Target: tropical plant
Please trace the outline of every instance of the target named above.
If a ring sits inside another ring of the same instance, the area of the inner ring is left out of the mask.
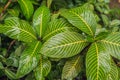
[[[93,5],[87,3],[79,7],[72,8],[68,9],[62,9],[58,11],[59,12],[53,14],[49,8],[51,3],[51,1],[49,5],[45,6],[43,1],[40,7],[34,12],[34,8],[32,2],[29,0],[18,0],[18,4],[19,4],[24,16],[27,20],[23,20],[17,17],[9,17],[5,19],[3,24],[0,24],[0,33],[1,33],[7,36],[12,39],[18,40],[18,41],[23,44],[19,46],[16,51],[20,51],[18,53],[23,53],[21,54],[15,54],[14,52],[14,55],[18,55],[18,60],[11,60],[11,57],[7,58],[7,62],[4,56],[0,55],[1,62],[0,63],[0,69],[7,75],[9,79],[19,79],[25,77],[28,73],[32,78],[32,80],[44,80],[46,79],[53,80],[53,78],[50,78],[50,74],[53,67],[52,63],[58,62],[62,61],[61,62],[60,66],[64,66],[62,70],[62,74],[60,79],[65,80],[63,79],[70,80],[71,80],[77,77],[83,71],[88,80],[119,80],[119,69],[116,64],[114,60],[119,60],[120,58],[119,51],[120,53],[120,34],[119,32],[115,32],[109,31],[106,27],[106,30],[102,30],[105,28],[99,28],[98,19],[98,17],[94,11]],[[13,64],[18,63],[17,66]],[[18,67],[17,71],[14,69]],[[11,69],[11,66],[15,66],[13,67]],[[78,78],[80,79],[78,80],[82,79],[84,78]],[[30,80],[30,78],[27,79]],[[31,20],[32,17],[32,22]]]

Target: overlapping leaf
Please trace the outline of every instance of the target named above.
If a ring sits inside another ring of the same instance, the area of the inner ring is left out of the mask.
[[[106,77],[107,75],[110,71],[111,67],[110,63],[111,63],[110,55],[107,53],[106,52],[104,46],[103,46],[99,43],[93,43],[90,47],[87,53],[86,60],[86,68],[87,80],[106,80]]]
[[[36,67],[34,71],[36,80],[45,80],[43,79],[47,76],[51,69],[51,62],[47,59],[46,59],[41,56],[40,59],[40,60],[37,67]]]
[[[62,12],[61,10],[61,15],[66,18],[69,22],[82,31],[89,35],[94,36],[97,24],[93,13],[90,11],[86,11],[80,14],[78,14],[75,12],[71,10],[63,10]]]
[[[30,43],[26,49],[25,49],[20,58],[18,71],[17,72],[17,78],[20,78],[24,76],[33,70],[37,65],[40,59],[40,54],[38,54],[41,47],[41,43],[38,41]]]
[[[56,58],[65,58],[73,56],[81,52],[83,48],[84,49],[85,48],[88,43],[87,43],[85,39],[83,39],[83,37],[78,33],[74,32],[70,32],[66,31],[67,32],[63,32],[56,35],[52,37],[44,43],[41,49],[41,53],[46,56]]]
[[[81,61],[83,61],[81,56],[80,55],[76,55],[78,56],[75,56],[70,59],[66,62],[64,67],[63,68],[62,75],[62,79],[64,79],[71,80],[77,76],[82,69],[83,65],[83,62]]]
[[[26,18],[26,19],[30,19],[34,11],[34,9],[31,1],[29,0],[17,0],[20,6],[23,13]]]
[[[110,54],[114,57],[120,59],[120,33],[113,33],[115,34],[111,34],[106,38],[102,40],[101,41],[101,42],[105,47]]]
[[[46,40],[51,37],[61,32],[68,31],[76,31],[78,30],[74,27],[71,27],[73,26],[69,23],[67,23],[69,22],[63,19],[56,19],[52,21],[51,21],[48,28],[47,28],[44,38],[43,36],[43,40]]]
[[[116,64],[111,60],[111,69],[108,75],[107,76],[107,80],[119,80],[118,68]]]
[[[36,40],[36,38],[35,33],[33,29],[28,22],[18,19],[20,18],[14,17],[9,17],[11,18],[7,18],[5,21],[5,25],[1,26],[0,27],[0,32],[1,32],[10,37],[10,38],[17,39],[21,41],[30,42],[34,40]]]
[[[82,14],[84,12],[88,10],[93,11],[94,9],[93,5],[88,3],[85,3],[85,4],[79,7],[71,8],[70,10],[78,14]]]
[[[50,12],[48,8],[44,6],[40,7],[35,11],[33,18],[33,28],[34,26],[39,37],[43,37],[45,31],[48,25],[48,23],[50,19]]]

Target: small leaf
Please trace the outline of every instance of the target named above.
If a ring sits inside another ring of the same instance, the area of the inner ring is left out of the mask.
[[[105,15],[102,14],[101,16],[104,24],[106,26],[110,25],[109,24],[109,18]]]
[[[45,80],[43,79],[47,76],[51,69],[51,62],[47,59],[46,59],[41,56],[40,59],[40,60],[37,67],[36,67],[34,71],[36,80]]]
[[[10,15],[14,17],[18,17],[19,15],[19,10],[15,9],[9,9],[7,10]]]
[[[62,79],[65,79],[70,80],[71,78],[71,80],[77,76],[80,72],[82,70],[83,64],[82,57],[80,55],[76,55],[78,56],[75,56],[66,61],[66,62],[63,68],[62,75]]]
[[[44,43],[41,49],[40,53],[46,56],[54,58],[64,58],[71,57],[79,53],[86,47],[88,43],[86,41],[81,35],[81,34],[75,32],[71,32],[67,31],[65,32],[63,32],[56,35],[52,37]]]
[[[33,14],[34,10],[33,6],[30,0],[17,0],[20,6],[23,13],[27,20],[29,20]]]
[[[44,6],[40,7],[35,11],[33,18],[33,26],[36,30],[37,33],[39,37],[43,37],[45,31],[48,25],[48,23],[50,19],[50,12],[48,8]]]
[[[2,63],[0,61],[0,69],[3,69],[4,67]]]
[[[114,19],[116,20],[111,21],[110,23],[110,27],[112,27],[119,26],[120,24],[120,20]]]
[[[39,54],[38,54],[41,47],[41,43],[38,41],[36,42],[29,43],[28,47],[25,49],[20,58],[18,71],[17,72],[17,78],[20,78],[24,76],[33,70],[37,65],[39,61]]]
[[[16,79],[16,74],[10,70],[9,69],[5,69],[5,73],[9,79],[12,79],[10,80]]]
[[[6,64],[7,66],[11,66],[14,62],[13,59],[9,58],[6,59]]]

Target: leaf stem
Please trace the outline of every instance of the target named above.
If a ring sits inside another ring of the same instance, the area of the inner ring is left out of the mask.
[[[0,15],[0,19],[1,19],[6,10],[10,4],[11,4],[12,0],[9,0],[5,6],[4,7]]]
[[[10,44],[7,51],[8,53],[9,51],[12,46],[16,41],[17,40],[13,40]]]

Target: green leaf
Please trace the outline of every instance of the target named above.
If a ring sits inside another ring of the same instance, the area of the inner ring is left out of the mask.
[[[16,74],[10,70],[9,69],[5,69],[5,73],[9,79],[12,79],[10,80],[16,79]]]
[[[114,19],[116,20],[112,20],[110,23],[110,27],[112,27],[119,26],[120,24],[120,20]]]
[[[111,60],[111,69],[108,75],[106,76],[108,76],[107,79],[108,80],[118,80],[119,79],[118,76],[118,68],[116,64]]]
[[[110,35],[104,39],[100,41],[105,47],[110,54],[111,55],[116,58],[120,59],[120,33],[116,33],[118,32],[112,34],[108,34]]]
[[[7,10],[10,15],[14,17],[18,17],[19,15],[19,10],[15,9],[9,9]]]
[[[74,32],[70,32],[66,31],[67,32],[63,32],[56,35],[52,37],[44,43],[42,47],[40,52],[44,55],[49,57],[56,58],[64,58],[71,57],[81,52],[87,45],[87,43],[85,39],[83,39],[83,37],[78,33]]]
[[[82,56],[78,55],[76,56],[75,56],[66,61],[65,65],[64,65],[62,73],[62,79],[65,79],[70,80],[71,78],[71,80],[77,76],[82,69],[83,65],[83,63]]]
[[[94,6],[92,4],[86,3],[85,4],[79,7],[71,8],[70,10],[78,14],[80,14],[88,10],[93,11],[94,11]]]
[[[3,69],[4,67],[2,63],[0,61],[0,69]]]
[[[120,68],[118,66],[118,74],[119,80],[120,80]]]
[[[39,61],[40,56],[38,55],[40,55],[39,52],[39,51],[41,47],[41,42],[38,41],[36,42],[29,43],[29,44],[22,54],[20,58],[18,71],[17,72],[17,78],[20,78],[24,76],[33,70],[37,65]]]
[[[63,19],[56,19],[52,21],[51,21],[47,29],[44,37],[43,36],[43,40],[46,40],[51,37],[59,33],[66,31],[74,31],[78,30],[74,27],[71,27],[73,26],[69,23],[67,23],[69,22]]]
[[[106,15],[102,14],[101,17],[105,26],[108,26],[109,24],[109,19]]]
[[[36,67],[34,71],[36,80],[46,80],[44,78],[47,76],[51,69],[51,62],[47,59],[46,59],[41,56],[40,59],[40,60],[37,67]]]
[[[48,25],[48,23],[50,19],[50,12],[48,8],[44,6],[40,7],[35,11],[33,18],[33,26],[36,30],[37,33],[39,37],[43,37],[45,31]]]
[[[110,65],[111,67],[110,63],[111,63],[110,59],[111,61],[110,56],[108,53],[106,53],[104,46],[103,46],[99,43],[93,43],[90,47],[87,53],[86,58],[86,68],[87,80],[106,80],[107,73],[108,74],[110,71],[111,68]]]
[[[23,13],[27,20],[29,20],[33,14],[34,10],[34,8],[30,0],[17,0],[20,6]]]
[[[31,25],[27,22],[19,19],[20,18],[14,17],[10,17],[5,20],[5,25],[1,26],[0,27],[0,32],[1,32],[10,37],[11,38],[21,40],[19,41],[32,42],[33,40],[37,40],[36,39],[35,33]]]
[[[89,35],[94,36],[97,24],[96,21],[94,14],[90,11],[87,11],[80,14],[78,14],[73,11],[69,10],[63,10],[62,12],[61,10],[61,15],[67,19],[70,23],[82,31]]]
[[[95,40],[99,40],[103,39],[107,37],[109,33],[107,32],[100,32],[95,38]]]

